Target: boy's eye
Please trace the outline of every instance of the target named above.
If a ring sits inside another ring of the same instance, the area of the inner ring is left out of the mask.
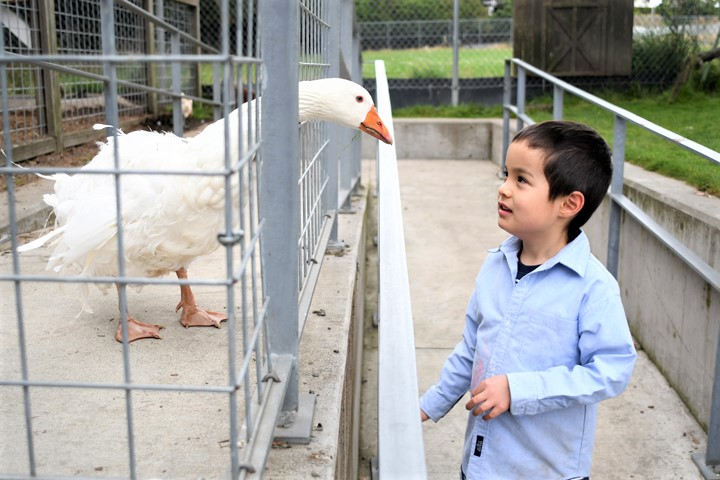
[[[517,181],[520,183],[527,183],[526,179],[522,176],[518,176]]]
[[[505,178],[506,178],[510,175],[509,174],[507,170],[503,170],[502,172],[502,176]]]

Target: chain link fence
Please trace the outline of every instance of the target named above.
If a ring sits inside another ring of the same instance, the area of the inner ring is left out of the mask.
[[[453,40],[454,34],[451,5],[444,1],[414,10],[386,4],[383,13],[392,20],[359,20],[363,60],[363,78],[370,89],[374,88],[374,60],[385,60],[391,91],[422,91],[425,99],[438,104],[447,103],[453,75]],[[632,75],[625,77],[571,77],[564,79],[577,86],[590,89],[641,87],[664,89],[671,88],[687,66],[687,62],[698,52],[717,48],[720,34],[720,21],[717,16],[678,16],[666,18],[656,14],[638,14],[634,15],[632,54]],[[473,11],[462,11],[458,23],[458,74],[460,91],[467,93],[473,90],[501,90],[504,60],[513,56],[513,17],[487,16],[487,9],[478,8]],[[490,97],[489,103],[500,103],[500,93]],[[395,99],[395,106],[402,105],[402,99]]]

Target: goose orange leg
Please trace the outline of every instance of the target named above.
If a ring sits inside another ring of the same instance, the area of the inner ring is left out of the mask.
[[[144,338],[152,338],[161,339],[159,331],[164,328],[162,325],[148,324],[136,320],[135,318],[128,314],[127,318],[128,332],[128,341],[130,342]],[[117,327],[115,338],[118,342],[122,342],[122,320]],[[118,292],[118,299],[120,299],[119,293],[120,289],[120,285],[117,286]]]
[[[180,322],[184,327],[199,326],[213,326],[220,329],[220,322],[227,320],[227,315],[222,313],[203,309],[197,306],[194,295],[189,285],[181,285],[181,299],[176,308],[176,312],[182,309],[180,318]],[[187,279],[187,273],[186,268],[182,267],[175,272],[179,279]]]

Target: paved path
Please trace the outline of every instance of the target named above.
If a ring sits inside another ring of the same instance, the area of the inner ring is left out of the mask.
[[[497,227],[495,209],[497,187],[500,183],[497,166],[490,162],[475,161],[401,160],[399,164],[409,274],[414,320],[420,394],[435,382],[445,359],[462,336],[465,309],[474,285],[474,279],[485,257],[487,249],[498,245],[508,235]],[[705,452],[706,435],[679,398],[641,350],[629,390],[619,397],[605,402],[601,406],[592,474],[593,480],[630,479],[676,480],[703,478],[690,456],[694,452]],[[467,413],[460,403],[439,423],[426,422],[423,427],[429,479],[457,479]],[[367,372],[376,356],[369,337],[365,380],[371,385],[375,371]],[[361,456],[370,458],[374,443],[367,440]],[[367,412],[370,406],[368,396],[363,403]],[[372,433],[365,431],[364,439]]]

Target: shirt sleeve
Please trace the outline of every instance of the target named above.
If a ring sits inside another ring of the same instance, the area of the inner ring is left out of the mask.
[[[444,364],[439,381],[428,390],[420,399],[420,407],[435,423],[445,416],[470,388],[478,324],[478,312],[476,299],[474,294],[469,303],[466,314],[466,323],[463,334],[463,339],[456,346]]]
[[[600,401],[620,394],[627,387],[635,364],[636,353],[623,308],[619,293],[612,293],[593,303],[579,318],[579,340],[580,364],[570,368],[563,366],[553,367],[544,371],[507,373],[511,394],[510,412],[515,415],[531,415],[565,407],[596,403]]]

